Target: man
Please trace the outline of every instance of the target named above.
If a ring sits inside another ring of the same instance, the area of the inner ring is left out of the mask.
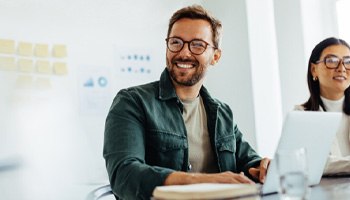
[[[219,61],[221,54],[219,47],[222,27],[221,23],[200,6],[196,5],[177,10],[170,20],[166,42],[167,46],[166,55],[166,67],[158,81],[122,90],[116,96],[106,120],[104,147],[104,155],[112,189],[118,199],[149,199],[155,187],[161,185],[174,185],[209,182],[224,183],[241,183],[254,184],[253,180],[263,182],[269,162],[267,158],[261,159],[248,143],[242,139],[242,134],[233,120],[232,112],[228,105],[212,98],[203,85],[204,78],[208,68]]]

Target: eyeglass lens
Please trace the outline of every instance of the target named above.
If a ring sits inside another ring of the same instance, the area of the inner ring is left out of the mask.
[[[339,58],[334,56],[330,56],[332,57],[326,57],[324,61],[325,61],[325,63],[326,67],[331,68],[337,68],[339,65],[341,61],[342,63],[343,64],[345,68],[350,70],[350,57],[345,57],[342,59]]]
[[[181,51],[184,46],[185,42],[189,44],[189,49],[192,53],[197,55],[201,54],[205,51],[207,47],[207,43],[201,40],[195,39],[196,40],[186,41],[181,40],[183,39],[177,38],[168,38],[167,41],[167,46],[170,51],[175,53]]]

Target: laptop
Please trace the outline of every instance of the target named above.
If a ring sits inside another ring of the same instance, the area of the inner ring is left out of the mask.
[[[320,182],[323,172],[331,147],[333,141],[339,128],[343,113],[331,112],[301,111],[290,111],[287,115],[284,121],[282,132],[276,151],[283,150],[291,150],[305,147],[307,152],[308,182],[309,186],[317,185]],[[261,194],[264,195],[275,193],[279,191],[279,179],[277,169],[276,162],[273,158],[270,163],[265,181],[261,188]]]

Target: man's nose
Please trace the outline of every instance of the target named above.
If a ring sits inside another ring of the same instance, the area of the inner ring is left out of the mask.
[[[184,56],[191,56],[192,54],[192,53],[190,49],[190,43],[189,42],[185,42],[183,47],[179,53],[180,54]]]

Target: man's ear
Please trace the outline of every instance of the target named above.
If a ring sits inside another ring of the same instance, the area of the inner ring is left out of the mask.
[[[210,64],[213,65],[214,65],[220,60],[221,56],[221,50],[219,49],[215,49],[214,53],[213,58]]]

